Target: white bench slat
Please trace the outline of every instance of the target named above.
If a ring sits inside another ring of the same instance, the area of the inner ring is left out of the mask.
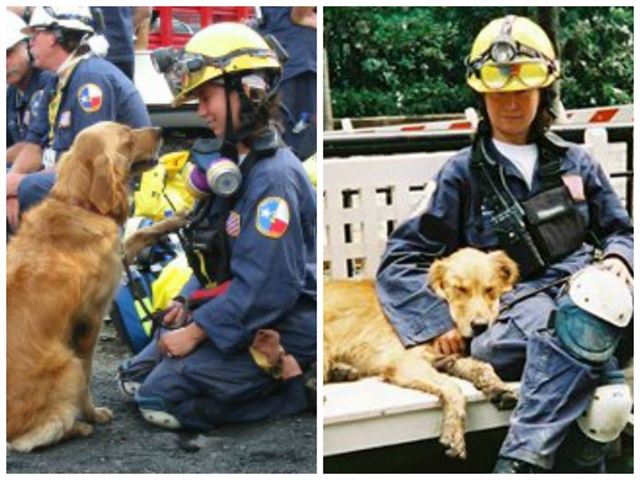
[[[330,384],[324,387],[325,402],[323,406],[324,424],[324,455],[332,455],[434,438],[440,436],[442,416],[439,399],[433,395],[388,384],[377,378],[367,378],[355,382]],[[508,424],[511,411],[499,411],[478,391],[469,382],[459,379],[451,379],[459,384],[467,400],[467,418],[466,431],[474,431],[500,427]]]

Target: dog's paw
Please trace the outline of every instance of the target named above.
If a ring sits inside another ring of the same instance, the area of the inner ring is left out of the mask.
[[[456,361],[460,358],[460,354],[453,354],[449,355],[444,355],[436,357],[433,362],[433,366],[440,372],[446,373],[450,372],[455,365]]]
[[[68,434],[69,437],[86,437],[92,434],[93,430],[93,426],[86,422],[76,420],[73,425],[71,430]]]
[[[92,411],[87,413],[87,419],[94,423],[102,424],[107,423],[111,421],[113,416],[113,412],[109,408],[103,407],[94,407]]]
[[[142,230],[132,234],[124,243],[123,248],[124,255],[127,262],[130,263],[134,261],[134,260],[141,251],[148,246],[153,243],[154,239],[145,234],[144,230]]]
[[[489,396],[490,401],[495,405],[498,410],[508,410],[512,409],[516,406],[518,399],[518,395],[516,391],[506,388],[497,391]]]
[[[446,447],[445,454],[452,458],[466,459],[466,446],[464,436],[464,430],[461,428],[444,428],[439,440],[442,445]]]
[[[329,377],[332,382],[346,382],[358,380],[360,377],[358,370],[350,365],[343,363],[335,363],[331,368],[329,373]]]

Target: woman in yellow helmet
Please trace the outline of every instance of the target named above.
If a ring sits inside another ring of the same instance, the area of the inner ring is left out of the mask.
[[[246,421],[299,412],[307,406],[302,372],[316,360],[316,196],[298,158],[281,142],[273,113],[278,109],[277,87],[283,53],[277,44],[268,42],[245,24],[219,22],[198,32],[182,50],[168,49],[155,53],[156,68],[164,72],[174,96],[174,106],[197,98],[199,116],[206,120],[215,138],[197,140],[190,154],[193,165],[188,184],[200,200],[182,233],[193,277],[166,313],[159,336],[137,356],[119,368],[120,388],[135,400],[146,420],[162,427],[208,430],[222,423]]]
[[[571,425],[586,409],[594,389],[603,378],[602,373],[615,367],[614,351],[621,335],[620,322],[607,312],[576,306],[572,295],[561,295],[561,281],[597,261],[596,246],[603,254],[598,265],[632,284],[633,236],[630,218],[611,186],[608,177],[586,151],[548,132],[554,119],[552,86],[561,73],[550,39],[538,25],[524,17],[508,16],[491,21],[476,37],[466,63],[468,85],[479,94],[482,117],[472,146],[461,151],[446,163],[436,178],[437,186],[426,209],[397,228],[391,235],[377,276],[379,300],[406,347],[430,341],[443,355],[460,354],[469,344],[471,355],[490,363],[504,380],[522,379],[520,398],[496,467],[497,472],[544,471],[552,468],[571,471],[597,470],[601,465],[599,456],[583,457],[581,449],[557,454],[569,431],[573,447],[582,430]],[[473,338],[462,338],[453,325],[448,308],[425,284],[425,273],[433,261],[467,245],[484,250],[504,249],[518,264],[522,281],[502,298],[505,307],[497,321],[485,331],[478,330]],[[610,286],[603,286],[602,295],[615,295]],[[585,441],[593,447],[594,435]]]

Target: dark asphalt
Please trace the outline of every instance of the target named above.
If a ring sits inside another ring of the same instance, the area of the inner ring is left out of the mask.
[[[142,420],[134,405],[125,402],[115,383],[115,374],[118,364],[130,354],[116,337],[113,328],[108,321],[104,326],[94,360],[93,394],[96,405],[110,407],[115,414],[111,424],[96,426],[92,435],[87,438],[70,440],[26,455],[7,451],[7,473],[316,473],[316,415],[311,412],[289,417],[248,424],[224,426],[206,434],[175,433],[156,428]]]

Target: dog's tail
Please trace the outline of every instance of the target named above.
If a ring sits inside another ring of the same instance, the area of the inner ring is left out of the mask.
[[[51,342],[46,348],[25,360],[9,353],[7,359],[7,440],[11,443],[11,447],[23,451],[28,451],[39,446],[46,445],[60,440],[71,427],[79,416],[83,390],[87,385],[81,360],[74,355],[70,348],[56,342]]]

